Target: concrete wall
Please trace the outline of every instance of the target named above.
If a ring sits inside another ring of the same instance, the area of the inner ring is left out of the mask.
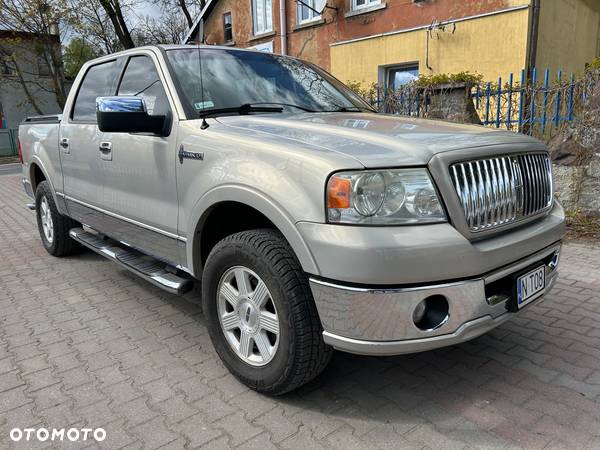
[[[553,79],[559,69],[563,70],[567,75],[571,73],[580,73],[585,69],[585,64],[590,62],[600,55],[600,0],[542,0],[540,11],[540,21],[536,64],[537,68],[550,68]]]
[[[433,70],[427,69],[426,60],[427,33],[424,29],[385,36],[331,47],[331,72],[343,81],[353,80],[365,83],[377,82],[382,66],[418,63],[420,74],[445,73],[454,73],[464,71],[477,72],[483,75],[486,80],[497,80],[499,74],[506,78],[510,72],[519,73],[526,63],[527,36],[529,13],[528,8],[464,21],[457,23],[455,33],[439,33],[439,38],[430,39],[429,58],[429,65]]]
[[[0,98],[8,128],[17,128],[20,122],[26,117],[38,114],[28,101],[26,96],[20,84],[15,81],[8,81],[2,79],[0,90]],[[38,105],[42,110],[43,114],[53,114],[63,112],[56,102],[55,95],[35,86],[29,86],[35,98]],[[48,89],[52,89],[51,82],[42,81]]]

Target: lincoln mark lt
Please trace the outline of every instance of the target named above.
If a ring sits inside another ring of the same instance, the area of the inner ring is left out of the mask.
[[[181,295],[200,282],[203,312],[215,350],[230,371],[251,388],[274,395],[290,391],[315,377],[327,364],[334,349],[365,355],[398,355],[458,344],[488,332],[541,300],[555,282],[564,226],[563,209],[554,198],[550,158],[544,144],[527,136],[480,127],[380,114],[343,84],[318,67],[294,58],[229,48],[185,46],[142,47],[86,62],[75,80],[62,115],[28,118],[19,129],[24,189],[32,197],[42,243],[50,254],[59,257],[89,248],[169,292]]]

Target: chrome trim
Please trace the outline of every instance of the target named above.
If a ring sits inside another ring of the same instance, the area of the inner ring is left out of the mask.
[[[426,350],[465,341],[491,329],[514,315],[505,301],[490,302],[485,287],[492,282],[515,273],[554,254],[552,263],[547,264],[547,286],[540,294],[540,298],[551,290],[558,276],[556,265],[561,246],[558,242],[525,258],[490,273],[470,279],[431,285],[391,288],[346,286],[333,282],[310,278],[309,282],[324,331],[323,335],[326,342],[339,349],[355,353],[370,354],[400,354]],[[448,318],[441,325],[431,330],[420,330],[413,321],[414,308],[424,299],[434,295],[443,295],[449,304]],[[485,326],[480,327],[480,320],[485,318]],[[539,297],[531,303],[540,302]],[[474,329],[483,330],[475,334]]]
[[[27,179],[23,178],[22,181],[23,188],[27,196],[33,199],[35,198],[32,187],[31,182]]]
[[[508,321],[521,311],[528,308],[534,304],[538,304],[544,300],[544,296],[552,289],[557,278],[557,272],[555,271],[548,277],[548,285],[541,295],[516,313],[506,312],[496,316],[488,314],[465,321],[454,331],[442,334],[409,339],[379,340],[361,339],[362,338],[344,336],[334,331],[326,330],[322,333],[324,342],[338,350],[354,354],[380,356],[388,356],[415,353],[432,350],[438,348],[464,343],[490,331]]]
[[[138,276],[170,293],[179,295],[189,291],[193,286],[193,281],[187,278],[183,278],[167,270],[165,265],[159,260],[149,261],[146,254],[143,258],[143,264],[138,264],[135,259],[140,259],[141,253],[137,254],[118,246],[117,241],[107,240],[103,239],[94,233],[89,232],[79,228],[74,228],[69,231],[70,237],[86,247],[90,249],[125,268]]]
[[[554,253],[559,255],[562,247],[562,243],[557,243],[530,256],[506,267],[495,271],[482,277],[486,284],[488,284],[527,267],[537,261],[539,261]],[[555,266],[551,269],[553,270],[557,268],[558,263],[558,259]]]
[[[553,201],[553,187],[550,158],[546,152],[536,152],[503,156],[456,163],[450,166],[449,170],[452,183],[457,194],[469,229],[474,233],[495,228],[550,211]]]
[[[363,287],[358,287],[343,285],[328,281],[326,281],[311,277],[310,282],[319,285],[352,292],[363,293],[371,293],[375,294],[382,293],[403,293],[414,292],[436,288],[448,288],[464,284],[464,281],[419,286],[396,288],[387,288],[383,287],[379,288]]]
[[[468,341],[488,332],[511,319],[508,313],[496,318],[489,316],[482,317],[465,323],[457,330],[454,333],[426,338],[395,341],[371,341],[349,338],[325,331],[323,333],[324,342],[338,350],[350,353],[362,355],[383,356],[389,356],[422,352],[458,344]]]
[[[163,235],[183,242],[187,242],[187,238],[181,236],[176,234],[165,231],[160,229],[140,222],[120,215],[95,206],[74,198],[65,194],[64,197],[67,200],[72,201],[86,207],[97,211],[120,220],[121,220]]]

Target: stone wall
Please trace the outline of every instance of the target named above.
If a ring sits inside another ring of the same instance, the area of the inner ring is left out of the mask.
[[[553,168],[554,174],[556,195],[566,209],[570,211],[579,211],[587,213],[600,213],[600,152],[596,152],[587,164],[580,166],[568,166],[560,164],[554,164]]]
[[[568,125],[549,142],[549,147],[554,163],[554,174],[556,182],[555,190],[560,200],[567,210],[587,213],[600,214],[600,73],[588,73],[589,82],[595,84],[595,88],[585,103],[581,105],[575,121]]]

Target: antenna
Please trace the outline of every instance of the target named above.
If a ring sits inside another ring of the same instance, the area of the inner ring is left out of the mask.
[[[201,51],[199,42],[198,41],[197,46],[198,63],[200,74],[200,81],[201,99],[201,103],[204,108],[204,104],[205,106],[204,97],[203,74],[202,66],[202,62]],[[203,117],[201,126],[199,127],[203,130],[207,129],[210,126],[206,120],[206,117]],[[202,36],[203,41],[205,36]],[[202,34],[203,32],[203,26],[202,28]]]

